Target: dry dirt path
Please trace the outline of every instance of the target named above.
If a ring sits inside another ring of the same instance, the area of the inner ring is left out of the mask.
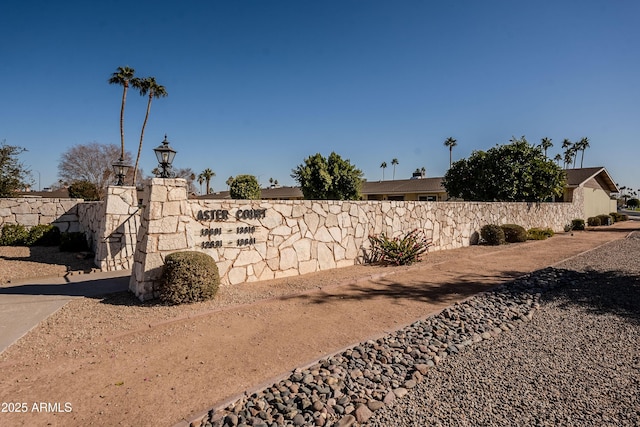
[[[72,302],[1,355],[2,382],[0,388],[2,402],[26,403],[27,413],[0,413],[0,425],[173,425],[260,384],[271,383],[274,378],[345,347],[388,332],[434,313],[451,304],[516,276],[548,266],[615,239],[624,238],[630,229],[639,229],[639,222],[629,221],[598,231],[561,234],[545,241],[533,241],[499,247],[471,247],[429,254],[427,261],[410,268],[386,269],[360,266],[294,279],[243,285],[254,297],[255,303],[200,306],[159,318],[149,306],[118,305],[117,299],[105,304],[96,301]],[[58,403],[60,412],[34,413],[33,403]],[[311,290],[287,295],[286,289],[297,290],[306,288]],[[306,283],[296,287],[296,280]]]

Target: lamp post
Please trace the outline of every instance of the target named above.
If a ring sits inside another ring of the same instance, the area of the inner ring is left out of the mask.
[[[172,163],[177,152],[169,145],[169,141],[167,139],[167,134],[159,147],[153,148],[161,170],[159,178],[170,178],[174,175],[171,171]]]
[[[125,163],[122,155],[117,162],[112,165],[114,173],[117,179],[117,181],[115,185],[120,186],[124,186],[124,179],[130,166]]]

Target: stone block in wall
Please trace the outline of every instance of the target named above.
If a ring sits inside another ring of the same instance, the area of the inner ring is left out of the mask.
[[[17,223],[28,227],[38,225],[39,223],[39,215],[36,213],[26,213],[22,214],[20,213],[16,213],[15,219]]]

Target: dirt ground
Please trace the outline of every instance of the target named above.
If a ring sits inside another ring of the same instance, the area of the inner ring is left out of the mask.
[[[495,247],[478,246],[430,253],[422,263],[407,267],[355,266],[297,277],[222,288],[213,301],[176,307],[139,302],[126,292],[100,299],[80,298],[72,301],[0,355],[2,409],[9,409],[7,403],[26,403],[26,411],[21,413],[0,412],[0,425],[173,425],[257,387],[271,384],[278,377],[349,346],[386,333],[437,312],[447,306],[512,278],[553,264],[615,239],[624,238],[629,231],[640,228],[640,222],[630,221],[592,231],[559,234],[550,239]],[[39,412],[41,402],[50,404],[47,411]]]

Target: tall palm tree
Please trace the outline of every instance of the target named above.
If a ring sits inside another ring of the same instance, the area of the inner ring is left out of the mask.
[[[587,137],[583,137],[579,142],[579,150],[583,151],[582,152],[581,159],[581,168],[583,167],[583,163],[584,153],[585,150],[590,147],[589,140]]]
[[[200,173],[197,178],[197,182],[199,183],[200,187],[200,193],[202,196],[202,185],[205,180],[202,174],[203,173]]]
[[[452,137],[450,137],[445,140],[444,145],[448,147],[450,152],[450,167],[451,169],[452,161],[452,150],[457,144],[457,140]]]
[[[565,138],[562,143],[562,147],[565,151],[563,152],[563,156],[565,168],[566,169],[570,166],[573,160],[573,154],[572,150],[573,144],[569,139]]]
[[[556,157],[555,155],[554,159],[556,162],[558,166],[560,164],[558,163],[562,160],[562,156],[560,154],[556,154]]]
[[[165,87],[157,83],[154,77],[148,77],[144,78],[135,78],[131,79],[131,86],[139,90],[140,95],[144,96],[148,94],[148,100],[145,118],[142,126],[138,151],[133,173],[133,182],[135,183],[138,165],[143,143],[144,133],[148,119],[152,100],[154,98],[166,97],[168,94]]]
[[[210,168],[206,168],[200,175],[203,177],[206,182],[206,194],[210,194],[210,181],[212,177],[216,176],[215,172],[213,172]]]
[[[121,159],[124,159],[125,146],[124,141],[124,114],[126,99],[127,92],[129,85],[130,80],[133,79],[135,71],[134,69],[127,66],[123,67],[120,67],[113,73],[108,81],[109,84],[115,84],[119,85],[123,87],[123,94],[121,103],[120,122],[121,146]]]
[[[547,157],[547,151],[549,147],[550,149],[553,145],[550,138],[546,137],[545,137],[541,139],[541,147],[543,148],[545,157]]]
[[[393,158],[391,162],[391,163],[393,166],[393,180],[395,180],[395,175],[396,165],[400,164],[397,158]]]
[[[382,179],[384,182],[384,171],[387,167],[387,163],[385,162],[381,162],[383,163],[379,166],[382,168]]]
[[[132,87],[138,89],[141,96],[148,95],[148,100],[145,118],[142,125],[138,151],[133,173],[133,180],[135,184],[136,175],[143,143],[144,133],[148,119],[151,105],[153,98],[157,98],[166,97],[168,94],[165,87],[157,83],[154,77],[148,77],[144,78],[132,78],[130,82]]]

